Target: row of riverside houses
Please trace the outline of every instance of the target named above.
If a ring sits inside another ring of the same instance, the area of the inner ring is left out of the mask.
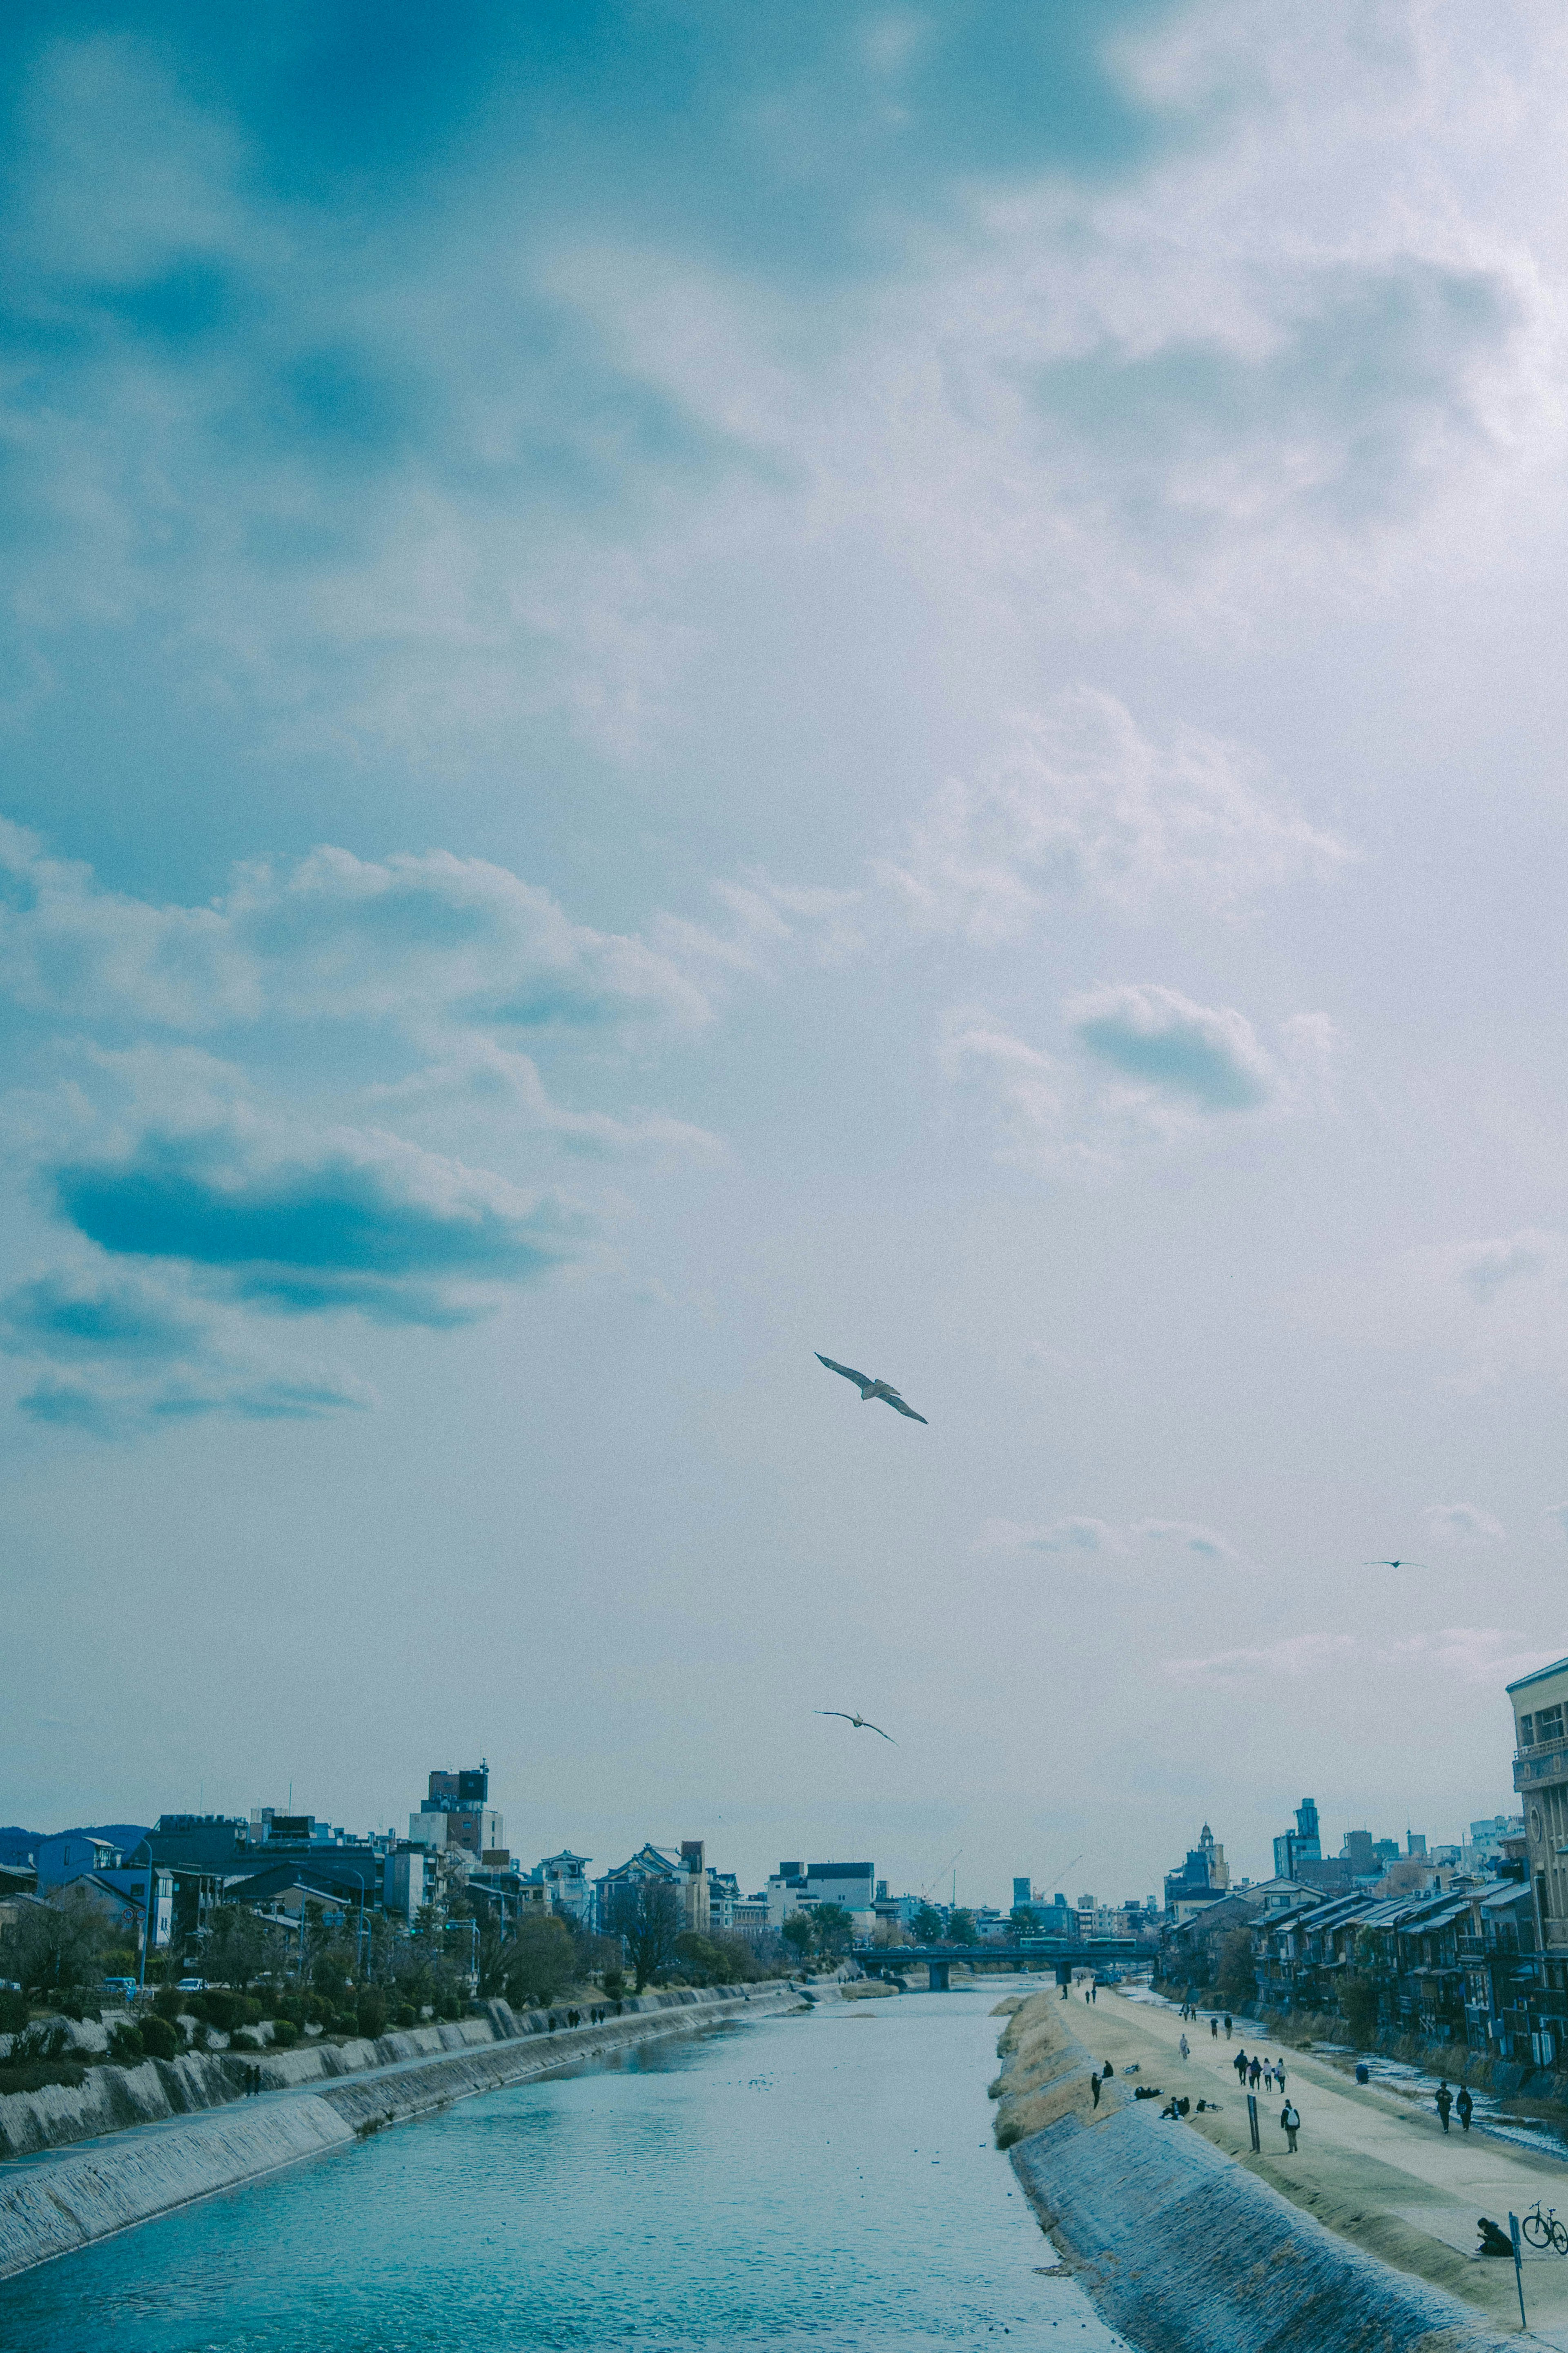
[[[214,1912],[220,1906],[244,1905],[298,1940],[310,1906],[319,1906],[331,1926],[384,1914],[406,1927],[443,1913],[458,1894],[476,1916],[489,1915],[510,1926],[527,1915],[556,1914],[586,1930],[613,1933],[622,1894],[639,1882],[658,1881],[676,1894],[682,1928],[764,1945],[786,1909],[766,1890],[744,1895],[735,1875],[707,1864],[704,1841],[689,1839],[674,1848],[648,1842],[619,1867],[595,1878],[589,1858],[566,1849],[526,1868],[506,1848],[503,1819],[489,1803],[489,1767],[432,1771],[427,1793],[403,1838],[394,1831],[358,1835],[308,1814],[261,1806],[246,1818],[184,1813],[163,1814],[151,1831],[117,1825],[117,1841],[86,1830],[42,1837],[0,1869],[0,1914],[69,1889],[97,1904],[118,1936],[150,1956],[166,1952],[196,1967]],[[856,1893],[864,1880],[868,1918],[871,1865],[812,1865],[814,1873],[850,1874]]]
[[[1310,1799],[1298,1810],[1297,1830],[1276,1841],[1276,1859],[1291,1864],[1290,1873],[1201,1908],[1167,1928],[1163,1965],[1165,1977],[1228,1990],[1238,2008],[1249,1977],[1257,1988],[1249,2007],[1279,2018],[1307,2014],[1342,2020],[1359,2044],[1402,2035],[1469,2050],[1518,2067],[1559,2070],[1568,2057],[1568,1668],[1566,1658],[1508,1685],[1516,1726],[1512,1777],[1523,1812],[1470,1824],[1470,1838],[1456,1848],[1432,1848],[1412,1835],[1402,1857],[1395,1844],[1351,1832],[1336,1865],[1367,1864],[1331,1873],[1319,1848],[1317,1809]]]

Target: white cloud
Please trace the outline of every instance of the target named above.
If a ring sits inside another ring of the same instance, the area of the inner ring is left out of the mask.
[[[578,1029],[649,1019],[699,1022],[709,1013],[702,993],[674,963],[637,938],[602,934],[572,923],[548,894],[490,862],[437,851],[367,862],[329,847],[291,864],[240,867],[226,894],[209,907],[168,907],[99,890],[89,869],[47,857],[35,838],[0,819],[0,869],[12,877],[20,902],[0,908],[0,987],[30,1011],[202,1034],[271,1018],[390,1023],[426,1032],[441,1023],[496,1032]]]
[[[1031,1551],[1045,1554],[1096,1554],[1123,1551],[1124,1540],[1106,1523],[1094,1517],[1068,1517],[1037,1527],[1000,1519],[985,1522],[974,1545],[975,1550]]]
[[[1236,1008],[1204,1006],[1166,987],[1144,984],[1105,987],[1070,997],[1063,1007],[1063,1033],[1054,1054],[1018,1038],[981,1009],[952,1009],[943,1018],[936,1044],[939,1066],[952,1085],[968,1085],[986,1105],[998,1131],[1000,1158],[1037,1168],[1107,1173],[1143,1148],[1187,1142],[1227,1118],[1307,1115],[1330,1104],[1334,1032],[1323,1016],[1302,1016],[1280,1025],[1271,1051],[1248,1019]]]
[[[1310,827],[1269,786],[1258,759],[1236,746],[1186,729],[1156,746],[1115,697],[1086,687],[1060,695],[1048,711],[1021,730],[1017,746],[973,785],[952,779],[932,797],[913,828],[904,854],[882,869],[882,878],[918,927],[956,932],[986,945],[1021,935],[1057,895],[1086,891],[1124,908],[1142,908],[1159,894],[1184,897],[1209,907],[1226,906],[1301,874],[1327,872],[1350,854],[1331,834]]]
[[[1525,1639],[1516,1629],[1450,1628],[1418,1633],[1392,1641],[1369,1641],[1344,1633],[1314,1631],[1284,1637],[1271,1643],[1229,1649],[1205,1656],[1166,1661],[1162,1671],[1169,1681],[1194,1687],[1267,1690],[1285,1682],[1341,1681],[1352,1672],[1374,1676],[1385,1684],[1390,1676],[1406,1677],[1426,1688],[1433,1681],[1500,1690],[1504,1683],[1561,1655],[1560,1651],[1524,1647]]]
[[[1130,1533],[1134,1539],[1188,1552],[1205,1559],[1233,1560],[1238,1556],[1225,1538],[1205,1525],[1186,1522],[1149,1519],[1135,1524]]]
[[[1495,1518],[1470,1504],[1461,1502],[1425,1506],[1421,1517],[1430,1541],[1460,1546],[1489,1545],[1505,1541],[1506,1531]]]
[[[1063,1011],[1079,1045],[1123,1079],[1190,1104],[1205,1113],[1258,1109],[1271,1100],[1279,1084],[1274,1066],[1260,1046],[1251,1022],[1232,1008],[1204,1007],[1171,989],[1156,986],[1104,987],[1069,999]]]
[[[1310,1633],[1284,1638],[1267,1645],[1233,1648],[1202,1657],[1170,1660],[1162,1670],[1169,1680],[1180,1683],[1223,1688],[1302,1681],[1356,1654],[1358,1645],[1352,1637],[1338,1634]]]
[[[1149,1517],[1121,1528],[1093,1516],[1065,1516],[1039,1526],[996,1518],[984,1523],[974,1544],[974,1550],[1037,1552],[1041,1554],[1128,1556],[1146,1546],[1185,1552],[1209,1561],[1233,1561],[1238,1558],[1234,1547],[1218,1533],[1200,1524]]]
[[[1560,1282],[1568,1264],[1568,1247],[1561,1234],[1529,1229],[1510,1237],[1461,1246],[1454,1257],[1458,1279],[1475,1300],[1484,1304],[1506,1286],[1554,1273]]]

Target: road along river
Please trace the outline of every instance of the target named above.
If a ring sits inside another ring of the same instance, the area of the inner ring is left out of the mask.
[[[1097,2353],[1121,2345],[1054,2260],[989,2129],[997,2020],[988,2013],[1007,1980],[966,1992],[854,2001],[715,2029],[477,2098],[205,2202],[0,2284],[0,2345],[78,2353],[258,2353],[328,2345],[342,2353],[512,2353],[512,2348],[866,2348],[946,2353],[1068,2346]]]

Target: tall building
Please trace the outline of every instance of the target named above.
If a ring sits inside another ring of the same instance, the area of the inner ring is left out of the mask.
[[[434,1849],[460,1848],[478,1858],[505,1855],[503,1817],[488,1805],[488,1762],[479,1767],[456,1771],[432,1770],[428,1778],[428,1794],[418,1813],[410,1817],[409,1840]]]
[[[1298,1877],[1298,1865],[1302,1862],[1318,1862],[1322,1861],[1318,1809],[1314,1800],[1307,1797],[1296,1810],[1296,1828],[1276,1837],[1273,1841],[1274,1873],[1277,1878],[1294,1879]]]
[[[1513,1768],[1514,1788],[1522,1797],[1527,1862],[1539,1943],[1545,1968],[1552,2027],[1561,2041],[1568,1987],[1568,1658],[1509,1684],[1508,1693],[1516,1715],[1516,1751]]]
[[[1230,1879],[1222,1846],[1215,1841],[1210,1825],[1203,1824],[1197,1847],[1188,1851],[1182,1867],[1165,1875],[1164,1902],[1167,1918],[1179,1924],[1227,1892]]]

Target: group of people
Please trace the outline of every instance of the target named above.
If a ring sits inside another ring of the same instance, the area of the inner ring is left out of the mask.
[[[1435,2103],[1444,2133],[1450,2132],[1450,2111],[1457,2111],[1463,2132],[1469,2132],[1473,2109],[1473,2102],[1468,2087],[1462,2084],[1457,2099],[1450,2091],[1446,2079],[1442,2079],[1435,2095]]]

